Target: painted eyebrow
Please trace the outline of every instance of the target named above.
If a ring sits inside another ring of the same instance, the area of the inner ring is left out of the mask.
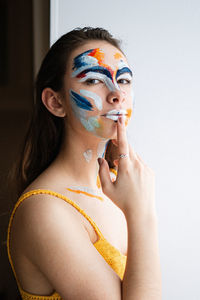
[[[118,78],[121,74],[128,73],[132,76],[130,77],[133,77],[132,71],[127,67],[124,67],[122,68],[117,71],[116,78]]]
[[[89,72],[91,72],[100,73],[105,75],[112,80],[112,76],[110,71],[107,69],[103,67],[99,66],[95,66],[90,68],[89,68],[83,71],[76,76],[76,77],[80,78],[81,77]]]
[[[91,53],[94,49],[89,49],[91,50],[88,50],[82,53],[75,57],[73,61],[74,61],[72,69],[73,70],[77,69],[84,65],[86,66],[87,64],[87,62],[85,62],[81,61],[85,58],[83,57],[87,57],[87,55]]]
[[[96,67],[92,67],[87,69],[83,71],[77,75],[78,78],[83,77],[83,75],[87,74],[88,72],[92,72],[104,74],[105,75],[112,80],[112,75],[110,71],[104,67],[98,66],[94,66]],[[121,74],[128,73],[132,76],[131,77],[133,76],[132,72],[128,67],[124,67],[120,69],[119,69],[116,74],[116,78],[118,78]]]

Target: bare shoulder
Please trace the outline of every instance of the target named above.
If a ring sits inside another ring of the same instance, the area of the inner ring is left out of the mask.
[[[47,195],[34,195],[20,205],[15,217],[15,232],[19,235],[20,243],[25,244],[24,253],[29,260],[43,273],[54,290],[55,290],[65,299],[84,299],[88,300],[93,299],[121,299],[121,281],[118,276],[106,262],[93,245],[89,237],[88,233],[74,209],[67,205],[63,200]]]

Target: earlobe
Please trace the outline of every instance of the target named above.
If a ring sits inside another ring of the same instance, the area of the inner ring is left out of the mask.
[[[60,117],[65,117],[66,115],[65,109],[63,103],[59,94],[51,89],[52,88],[45,88],[42,92],[41,99],[42,97],[42,101],[46,108],[54,115]]]

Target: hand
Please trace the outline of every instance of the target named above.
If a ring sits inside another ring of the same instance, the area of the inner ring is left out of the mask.
[[[114,143],[118,148],[118,155],[127,154],[127,156],[122,158],[119,157],[118,161],[115,161],[115,164],[118,165],[118,171],[116,181],[114,182],[110,179],[109,168],[108,164],[106,160],[102,158],[98,160],[100,167],[99,171],[99,175],[102,187],[103,193],[107,196],[123,211],[125,215],[129,213],[134,214],[134,216],[142,217],[152,215],[156,215],[155,206],[155,178],[154,171],[146,165],[138,154],[134,152],[132,148],[128,144],[126,133],[126,129],[123,117],[119,117],[117,125],[117,141],[114,141]]]

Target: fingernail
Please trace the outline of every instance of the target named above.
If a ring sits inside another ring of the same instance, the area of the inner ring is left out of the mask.
[[[102,158],[98,158],[98,162],[100,166],[103,162],[103,159]]]

